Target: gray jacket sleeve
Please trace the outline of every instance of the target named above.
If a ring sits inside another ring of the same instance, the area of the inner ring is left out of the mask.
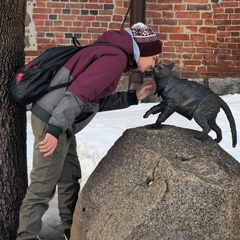
[[[78,115],[80,114],[83,107],[83,104],[80,99],[79,99],[73,94],[69,92],[66,92],[65,95],[59,103],[53,112],[52,117],[50,118],[48,127],[47,132],[58,138],[61,132],[63,132],[70,128],[73,123]]]

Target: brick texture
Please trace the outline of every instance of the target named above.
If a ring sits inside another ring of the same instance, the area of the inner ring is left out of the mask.
[[[181,76],[190,78],[225,77],[238,77],[240,73],[240,0],[221,0],[217,1],[205,0],[146,0],[146,24],[152,27],[156,32],[163,43],[162,61],[166,63],[175,62],[176,70]],[[32,11],[31,19],[35,34],[35,44],[26,46],[26,63],[48,48],[54,46],[71,44],[71,39],[74,35],[78,38],[82,45],[91,43],[96,39],[98,35],[107,30],[114,29],[120,29],[124,18],[128,8],[129,0],[100,0],[96,1],[90,0],[34,0]],[[124,26],[129,27],[129,15]],[[26,33],[26,38],[32,34],[30,31]],[[33,1],[28,0],[28,4]]]

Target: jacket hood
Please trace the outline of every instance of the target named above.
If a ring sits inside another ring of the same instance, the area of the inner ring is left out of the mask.
[[[108,42],[116,45],[120,47],[126,51],[128,53],[129,57],[129,61],[130,65],[128,70],[131,69],[135,69],[137,68],[137,64],[135,58],[134,59],[133,41],[131,36],[126,30],[122,29],[123,30],[110,30],[105,32],[101,35],[98,38],[95,42]]]
[[[129,33],[125,30],[124,29],[122,30],[117,31],[115,30],[110,30],[105,32],[101,35],[100,35],[96,41],[97,42],[108,42],[117,45],[122,48],[130,54],[133,54],[133,47],[132,38]]]

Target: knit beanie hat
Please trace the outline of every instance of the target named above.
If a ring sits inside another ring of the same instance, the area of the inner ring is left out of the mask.
[[[143,23],[140,22],[133,25],[132,25],[131,29],[133,34],[133,37],[136,42],[137,43],[140,50],[140,56],[142,57],[146,57],[156,55],[161,53],[162,51],[162,44],[158,38],[155,32],[150,28],[143,24]]]

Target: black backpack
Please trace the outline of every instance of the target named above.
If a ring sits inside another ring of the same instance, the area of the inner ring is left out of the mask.
[[[53,78],[57,72],[66,62],[71,57],[77,52],[82,49],[87,47],[99,45],[105,45],[115,47],[121,50],[125,53],[127,57],[127,61],[129,61],[129,57],[127,52],[119,46],[110,43],[104,42],[100,42],[83,46],[77,46],[77,40],[73,39],[74,45],[68,46],[64,46],[54,47],[47,50],[32,61],[23,67],[19,68],[13,75],[11,82],[11,93],[14,99],[19,103],[23,105],[27,105],[36,101],[41,98],[46,94],[58,88],[65,87],[69,86],[72,82],[68,82],[64,83],[54,86],[50,87],[50,83]]]

